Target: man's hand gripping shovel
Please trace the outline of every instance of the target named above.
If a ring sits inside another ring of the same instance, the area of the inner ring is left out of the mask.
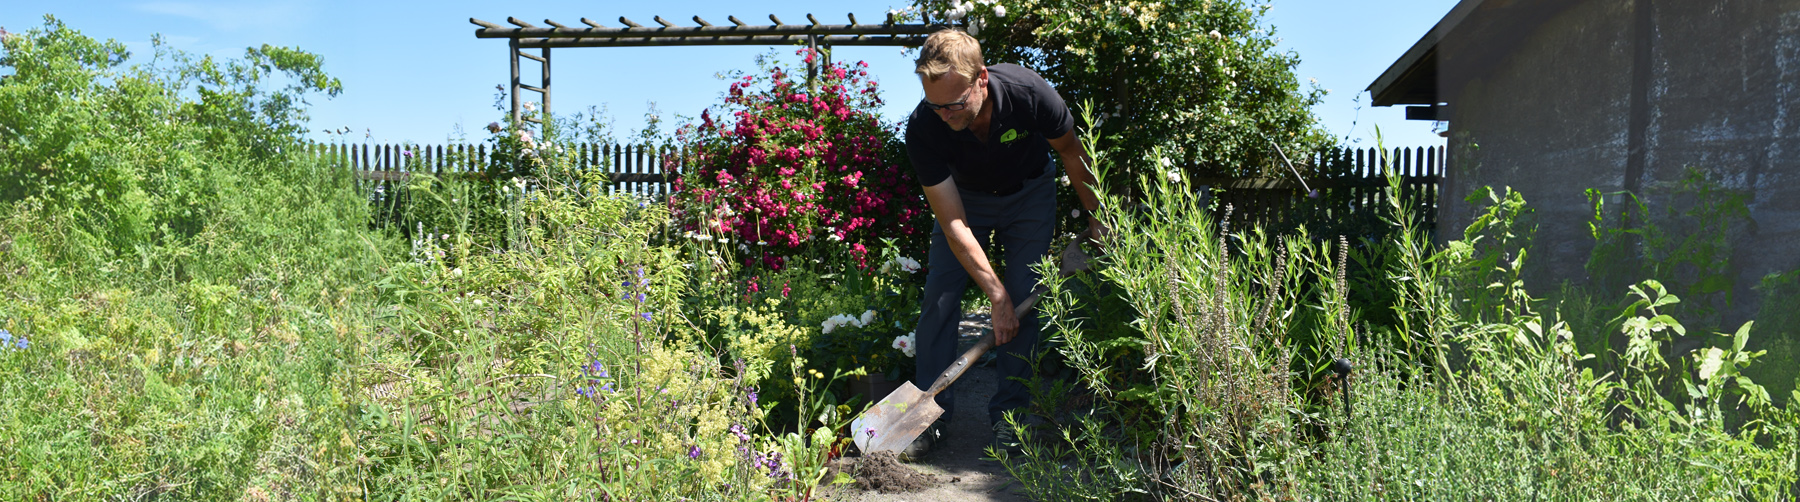
[[[903,383],[899,388],[880,400],[852,423],[852,433],[855,443],[864,455],[885,451],[898,453],[929,428],[945,412],[934,399],[937,394],[944,391],[984,354],[995,346],[995,334],[990,331],[980,338],[975,345],[953,362],[932,384],[929,389],[922,391],[910,382]],[[1090,259],[1080,248],[1079,244],[1089,239],[1085,234],[1067,246],[1060,256],[1059,274],[1064,277],[1088,270],[1091,265]],[[1043,290],[1041,286],[1014,308],[1014,312],[1021,317],[1034,306]]]

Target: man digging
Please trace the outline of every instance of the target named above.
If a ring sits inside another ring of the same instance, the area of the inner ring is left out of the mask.
[[[1027,297],[1040,277],[1030,266],[1048,252],[1056,215],[1056,185],[1051,150],[1057,153],[1087,215],[1090,235],[1102,229],[1091,213],[1097,206],[1088,157],[1073,132],[1073,116],[1057,91],[1035,72],[1013,64],[984,65],[978,41],[963,32],[945,29],[928,37],[915,64],[926,96],[909,117],[905,139],[910,160],[935,217],[921,316],[918,324],[915,386],[925,388],[956,359],[962,296],[971,277],[990,300],[999,382],[987,410],[995,448],[1017,452],[1018,444],[1003,419],[1004,412],[1026,406],[1030,395],[1021,380],[1031,377],[1030,356],[1038,345],[1039,322],[1036,316],[1018,317],[1013,308]],[[945,413],[899,455],[907,461],[919,460],[937,443],[954,410],[954,387],[934,397]],[[1004,249],[1007,271],[1004,283],[995,272],[985,251],[997,242]]]

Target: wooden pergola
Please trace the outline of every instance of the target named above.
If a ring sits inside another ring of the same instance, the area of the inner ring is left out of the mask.
[[[771,25],[752,25],[728,15],[731,25],[714,25],[694,15],[695,26],[679,26],[659,16],[653,17],[658,27],[648,27],[621,16],[618,21],[625,27],[608,27],[587,18],[579,19],[587,27],[572,27],[546,19],[547,27],[539,27],[513,17],[506,19],[514,28],[473,18],[469,22],[482,27],[474,32],[477,38],[509,39],[511,116],[515,124],[523,120],[542,124],[540,120],[520,115],[521,89],[542,94],[543,114],[549,117],[551,109],[551,48],[587,47],[714,46],[739,45],[793,45],[803,43],[815,49],[837,45],[919,47],[931,33],[948,27],[941,24],[923,23],[899,24],[891,12],[882,24],[859,24],[854,14],[849,15],[849,24],[823,24],[811,14],[805,15],[810,24],[787,24],[771,13]],[[521,57],[541,63],[541,84],[537,86],[522,84],[520,72]],[[809,64],[809,79],[815,77],[821,63],[829,65],[829,58]],[[539,54],[527,54],[525,49],[542,49]]]

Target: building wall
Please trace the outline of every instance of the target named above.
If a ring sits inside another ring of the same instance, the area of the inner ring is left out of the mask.
[[[1756,293],[1750,289],[1766,274],[1800,269],[1800,163],[1800,55],[1800,0],[1650,0],[1648,67],[1635,74],[1644,79],[1640,98],[1633,98],[1638,0],[1581,0],[1533,28],[1513,49],[1485,62],[1440,58],[1440,85],[1451,104],[1451,169],[1440,216],[1440,235],[1456,236],[1472,219],[1478,208],[1461,200],[1478,186],[1512,186],[1537,212],[1537,249],[1531,252],[1528,286],[1542,294],[1566,279],[1581,281],[1594,243],[1587,225],[1593,214],[1583,191],[1590,188],[1615,192],[1634,186],[1655,213],[1693,202],[1669,196],[1691,168],[1700,170],[1747,199],[1750,218],[1725,230],[1731,241],[1736,303],[1731,318],[1742,319],[1754,313]],[[1458,38],[1454,33],[1440,44],[1440,52],[1455,54],[1490,41]],[[1644,146],[1641,175],[1631,180],[1628,159],[1633,137]],[[1671,220],[1663,226],[1674,232],[1701,231]],[[1642,126],[1634,131],[1630,120],[1636,104]]]

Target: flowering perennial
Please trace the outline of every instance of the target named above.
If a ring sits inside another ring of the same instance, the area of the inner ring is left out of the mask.
[[[745,266],[761,265],[779,270],[794,257],[818,246],[827,257],[848,251],[859,267],[867,267],[868,249],[882,237],[898,237],[913,249],[923,247],[931,215],[905,161],[896,126],[881,123],[876,111],[882,103],[874,81],[867,81],[866,63],[837,63],[822,69],[813,89],[777,65],[761,76],[747,75],[731,82],[723,108],[728,113],[716,118],[710,109],[701,112],[700,123],[681,126],[676,136],[688,146],[690,169],[673,183],[672,211],[688,232],[746,244],[740,248]],[[814,50],[799,50],[809,63],[820,55]]]
[[[910,333],[896,337],[892,343],[893,347],[902,351],[908,357],[915,357],[916,353],[916,333]]]

